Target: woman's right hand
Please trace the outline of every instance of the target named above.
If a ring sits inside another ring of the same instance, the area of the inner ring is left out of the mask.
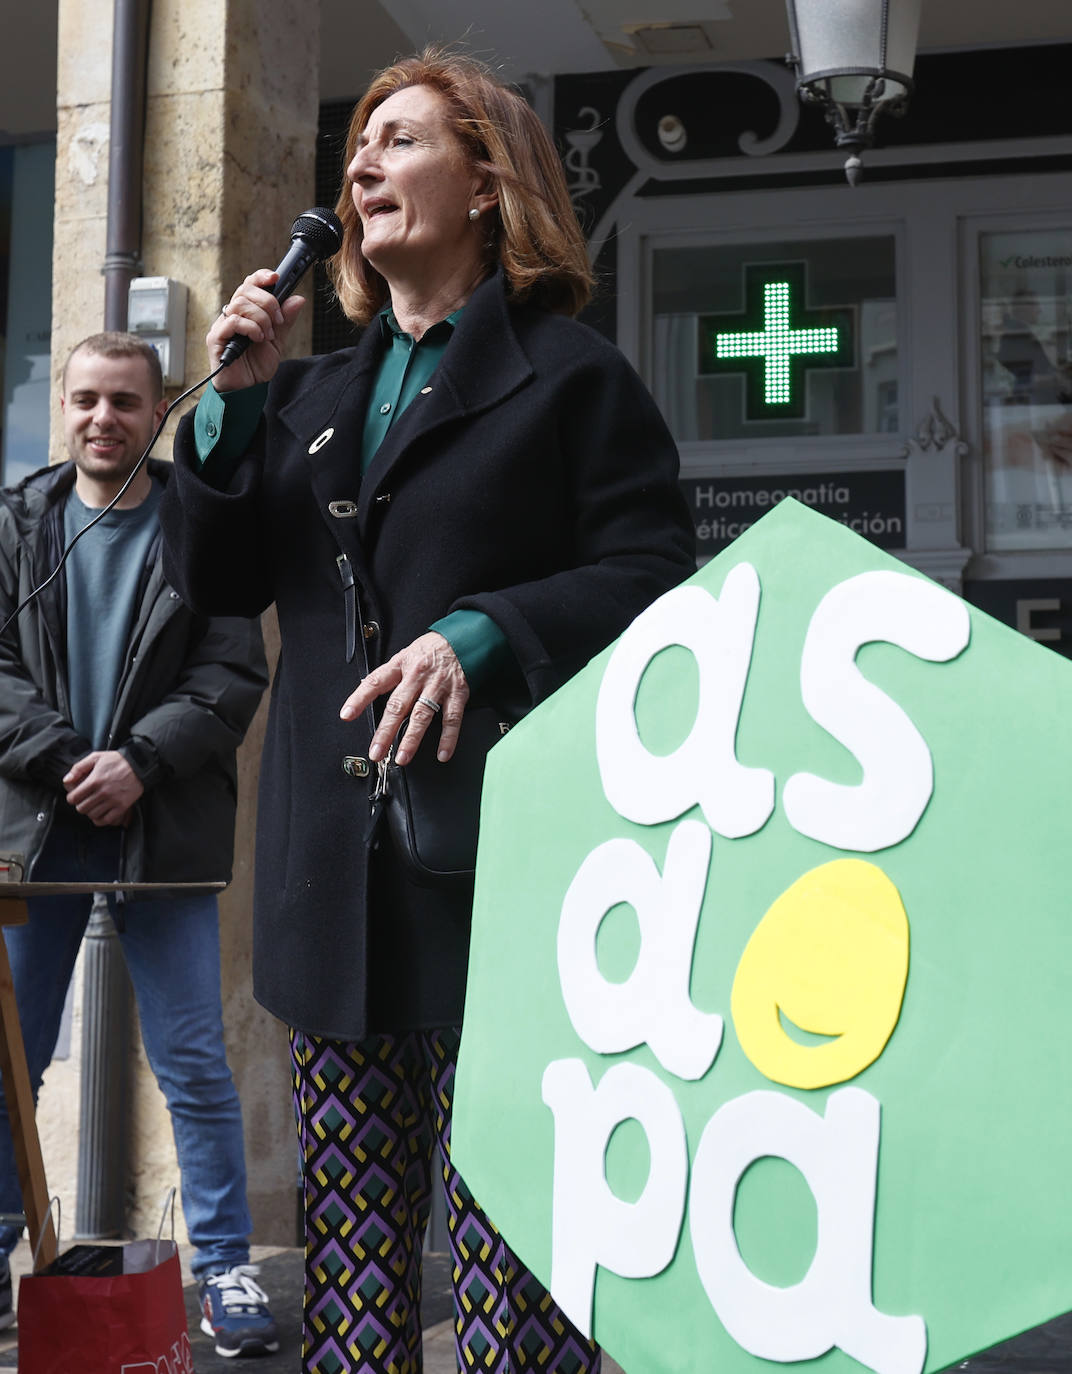
[[[249,346],[239,359],[214,378],[213,385],[219,393],[246,388],[272,379],[284,354],[287,336],[304,303],[303,296],[291,296],[280,304],[270,291],[279,275],[271,269],[258,269],[244,280],[209,330],[206,340],[213,368],[219,365],[225,346],[233,337],[244,336],[250,340]]]

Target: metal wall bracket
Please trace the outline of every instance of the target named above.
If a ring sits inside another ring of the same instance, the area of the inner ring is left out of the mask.
[[[970,446],[960,435],[957,429],[942,410],[939,398],[936,394],[932,399],[932,407],[917,426],[913,441],[921,451],[927,452],[933,448],[938,453],[948,444],[952,444],[956,456],[966,456],[970,451]]]

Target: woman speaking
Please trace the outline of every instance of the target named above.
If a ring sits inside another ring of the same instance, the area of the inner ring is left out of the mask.
[[[345,237],[330,270],[341,309],[365,329],[358,346],[320,357],[283,362],[284,342],[303,301],[272,297],[273,272],[257,270],[241,284],[207,336],[214,365],[236,335],[250,342],[180,427],[164,519],[172,583],[197,610],[254,616],[276,603],[281,641],[261,773],[255,884],[254,987],[258,1000],[289,1025],[304,1181],[307,1252],[303,1370],[322,1374],[346,1368],[412,1374],[421,1369],[420,1278],[433,1156],[444,1170],[453,1261],[458,1367],[584,1374],[599,1358],[497,1234],[449,1163],[451,1101],[465,986],[472,884],[415,885],[383,826],[371,829],[365,761],[408,763],[420,749],[449,771],[471,699],[531,706],[548,696],[693,567],[692,529],[677,484],[677,453],[653,402],[619,351],[573,318],[591,289],[585,250],[553,146],[529,105],[476,62],[432,50],[393,65],[375,78],[350,121],[340,213]]]

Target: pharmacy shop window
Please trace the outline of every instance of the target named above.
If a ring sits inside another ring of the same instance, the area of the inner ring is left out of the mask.
[[[984,473],[987,549],[995,551],[1072,549],[1072,227],[982,233],[979,238],[981,431]]]
[[[893,434],[899,431],[896,241],[892,235],[800,241],[729,243],[654,248],[651,262],[652,390],[678,443]]]

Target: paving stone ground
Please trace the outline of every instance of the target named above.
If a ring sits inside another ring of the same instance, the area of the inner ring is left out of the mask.
[[[280,1333],[280,1351],[264,1357],[235,1359],[216,1355],[211,1339],[200,1332],[197,1290],[189,1271],[190,1247],[180,1247],[180,1259],[182,1263],[189,1333],[196,1374],[236,1374],[236,1368],[243,1374],[299,1374],[303,1253],[295,1248],[253,1247],[250,1260],[260,1266],[258,1281],[267,1293]],[[425,1257],[422,1315],[424,1328],[424,1374],[456,1374],[454,1354],[449,1260],[445,1254],[428,1253]],[[0,1333],[0,1370],[17,1369],[17,1327]],[[27,1243],[23,1241],[12,1255],[12,1273],[17,1292],[17,1281],[30,1269],[31,1259]],[[622,1374],[617,1365],[607,1361],[603,1368],[610,1374]]]
[[[260,1265],[259,1281],[268,1293],[280,1333],[280,1351],[267,1357],[237,1360],[216,1356],[211,1340],[200,1332],[196,1287],[189,1273],[190,1248],[184,1246],[179,1253],[183,1266],[188,1324],[196,1374],[236,1374],[236,1367],[244,1374],[299,1374],[303,1258],[301,1250],[255,1246],[251,1258]],[[971,1359],[958,1367],[958,1374],[1072,1374],[1072,1312]],[[448,1256],[434,1253],[426,1255],[423,1304],[425,1374],[455,1374]],[[0,1333],[0,1370],[17,1369],[17,1328]],[[11,1258],[14,1283],[30,1268],[29,1248],[24,1240]],[[604,1374],[624,1374],[619,1365],[605,1356]],[[635,1374],[676,1374],[671,1370],[661,1371],[643,1370]]]

